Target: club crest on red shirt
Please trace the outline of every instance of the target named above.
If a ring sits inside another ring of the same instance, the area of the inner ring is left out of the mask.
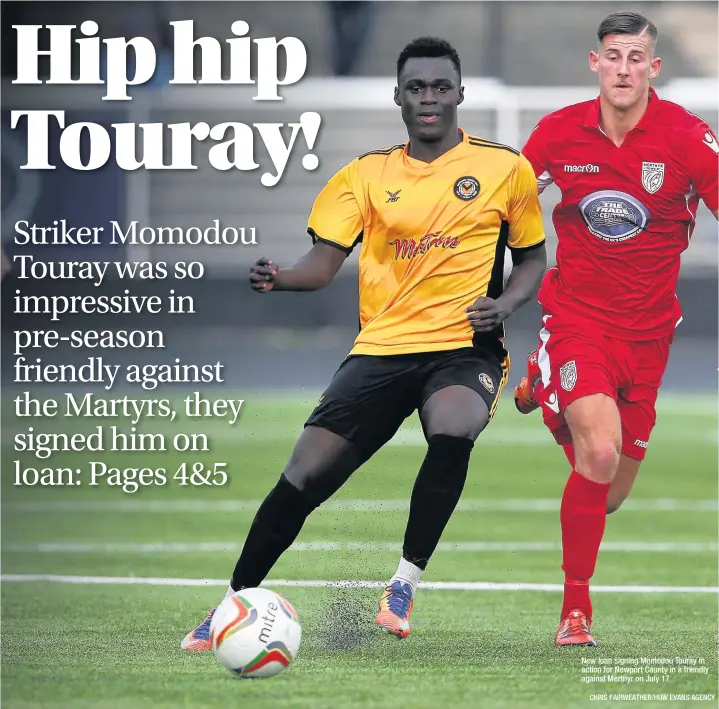
[[[642,162],[642,183],[646,191],[652,194],[656,193],[661,187],[664,181],[665,165],[664,163],[649,162]]]

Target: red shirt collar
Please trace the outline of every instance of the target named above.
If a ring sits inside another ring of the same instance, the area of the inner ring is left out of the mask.
[[[638,123],[635,128],[639,130],[645,130],[647,125],[659,109],[660,100],[655,90],[651,86],[649,89],[649,102],[646,111]],[[583,124],[588,127],[595,128],[599,128],[600,100],[598,96],[594,101],[591,102]]]

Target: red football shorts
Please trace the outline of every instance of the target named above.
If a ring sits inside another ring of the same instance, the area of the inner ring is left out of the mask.
[[[625,341],[604,336],[599,329],[568,322],[559,315],[545,313],[543,319],[544,326],[539,335],[538,361],[542,377],[535,389],[535,398],[541,405],[545,423],[560,445],[572,444],[572,438],[562,412],[575,400],[588,395],[602,393],[613,398],[617,402],[622,424],[622,453],[636,460],[643,460],[656,419],[655,406],[658,392],[667,363],[673,335],[664,339],[648,341]]]

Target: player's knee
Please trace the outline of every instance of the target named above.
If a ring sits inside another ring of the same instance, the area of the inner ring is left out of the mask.
[[[437,433],[433,433],[428,439],[428,454],[434,457],[443,457],[449,459],[453,459],[459,457],[469,456],[473,448],[473,442],[469,436],[457,436],[449,434]]]
[[[315,493],[329,478],[333,478],[336,473],[341,473],[349,466],[351,472],[354,460],[354,449],[350,443],[336,434],[321,428],[310,426],[305,429],[295,445],[283,472],[287,480],[300,491],[311,491]]]
[[[430,438],[438,435],[473,442],[478,438],[481,429],[466,424],[455,426],[441,426],[437,429],[433,430]]]
[[[309,472],[300,468],[294,468],[288,464],[283,472],[283,476],[290,485],[297,490],[303,501],[308,513],[314,510],[327,500],[330,494],[323,494],[321,487],[321,480],[314,476]]]
[[[421,408],[420,415],[428,441],[434,436],[443,436],[460,439],[464,439],[474,442],[488,423],[489,415],[488,405],[479,393],[462,385],[455,385],[441,389],[430,396]]]
[[[284,470],[283,474],[290,484],[297,489],[303,492],[305,491],[311,478],[310,474],[298,467],[288,463]]]
[[[320,462],[315,455],[310,455],[309,452],[298,446],[293,452],[283,472],[284,476],[294,487],[303,492],[306,492],[314,481],[321,477],[322,473]]]
[[[448,417],[432,421],[428,429],[428,440],[437,435],[452,438],[468,440],[474,442],[488,423],[487,417],[479,416],[471,416],[458,418]]]
[[[581,446],[577,446],[576,455],[576,467],[587,477],[598,482],[611,482],[615,477],[620,458],[620,446],[609,438],[602,437],[590,441]]]

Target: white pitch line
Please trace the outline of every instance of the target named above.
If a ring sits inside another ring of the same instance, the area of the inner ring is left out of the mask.
[[[259,426],[255,428],[214,427],[202,429],[209,439],[220,443],[259,442],[277,442],[296,439],[302,431],[302,425],[296,428],[280,426],[270,427]],[[503,446],[511,448],[517,446],[557,446],[550,433],[542,428],[527,429],[489,426],[479,440],[478,446]],[[675,428],[668,428],[661,433],[661,440],[665,442],[671,441],[690,442],[717,445],[717,433],[715,429],[704,430],[700,428]],[[427,441],[421,428],[401,428],[387,443],[386,446],[427,446]]]
[[[272,421],[268,412],[266,422],[262,417],[244,423],[240,421],[233,425],[220,425],[216,422],[204,423],[201,430],[210,440],[220,444],[263,443],[278,443],[296,440],[302,431],[303,422],[292,423],[282,419]],[[543,426],[513,426],[498,422],[488,427],[479,440],[478,446],[501,446],[510,449],[520,446],[536,446],[557,447],[554,439]],[[716,446],[718,442],[716,426],[688,425],[665,425],[655,435],[658,440],[665,443],[693,443]],[[388,442],[386,446],[413,447],[427,445],[422,428],[413,425],[400,428]],[[182,432],[190,434],[198,432],[179,425],[175,428],[152,426],[142,430],[143,433],[157,433],[168,436]],[[28,429],[7,425],[4,430],[4,445],[10,445],[17,433],[25,433]],[[51,427],[44,432],[55,432],[62,429]],[[78,428],[76,432],[83,432],[84,428]]]
[[[52,512],[107,513],[243,512],[256,512],[261,503],[262,499],[238,500],[134,500],[126,498],[118,501],[30,501],[6,502],[3,506],[3,512],[39,513]],[[559,512],[560,499],[479,499],[467,498],[460,501],[455,512],[495,511]],[[622,506],[622,511],[666,511],[719,512],[719,501],[711,499],[698,500],[671,498],[627,500]],[[340,499],[327,501],[319,510],[341,512],[384,512],[409,510],[409,501],[400,499]]]
[[[42,543],[11,543],[2,546],[3,551],[13,553],[203,553],[238,552],[242,551],[242,544],[233,542],[169,543],[162,542],[140,543],[91,543],[73,542],[63,543],[46,542]],[[466,542],[440,542],[436,550],[445,552],[561,552],[561,544],[557,542],[518,542],[504,541],[494,542],[470,541]],[[617,542],[604,542],[601,546],[602,552],[649,553],[698,552],[717,552],[719,545],[714,542],[648,542],[621,541]],[[302,553],[310,552],[401,551],[401,543],[376,541],[362,542],[334,541],[313,541],[294,543],[287,551]]]
[[[60,583],[86,585],[147,585],[183,587],[188,586],[218,587],[227,589],[227,579],[191,579],[140,577],[102,577],[36,574],[3,574],[0,578],[1,582]],[[420,582],[422,590],[471,591],[538,591],[559,592],[563,591],[563,585],[556,584],[475,582]],[[719,588],[699,586],[646,586],[599,585],[591,587],[593,592],[646,593],[719,594]],[[266,587],[332,588],[370,589],[383,588],[387,581],[339,581],[317,580],[267,580],[262,585]]]

